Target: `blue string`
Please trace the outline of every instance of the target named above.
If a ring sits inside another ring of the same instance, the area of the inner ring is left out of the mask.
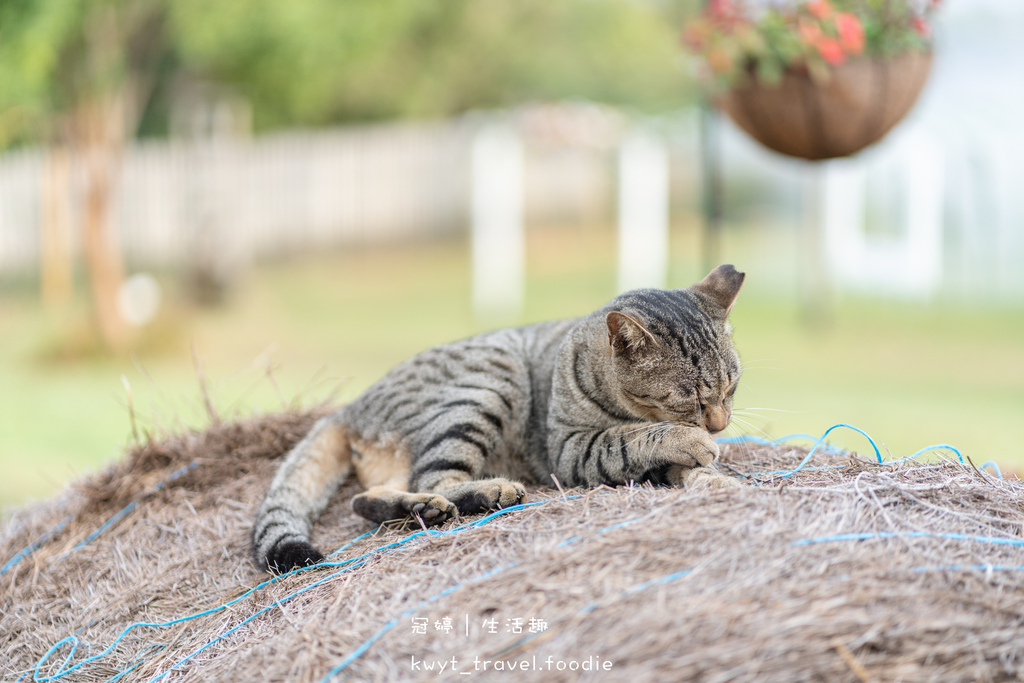
[[[333,668],[321,679],[321,683],[326,682],[346,668],[368,650],[384,635],[395,627],[404,619],[409,617],[421,608],[446,596],[467,585],[471,585],[518,566],[519,563],[513,563],[483,573],[467,581],[453,585],[434,595],[419,602],[385,624],[375,634],[365,641]]]
[[[841,469],[847,467],[847,465],[828,465],[826,466],[805,467],[802,471],[807,472],[828,470],[835,469]],[[791,472],[791,470],[773,470],[771,471],[758,473],[759,476],[768,477],[773,477],[780,474]]]
[[[327,580],[365,563],[365,559],[377,551],[372,551],[361,556],[340,562],[327,562],[295,569],[267,580],[248,590],[236,598],[215,607],[183,617],[164,622],[136,622],[125,628],[105,650],[95,656],[89,657],[68,669],[67,666],[73,656],[78,640],[76,636],[69,636],[50,648],[30,671],[38,672],[48,658],[68,642],[74,642],[73,650],[55,674],[45,678],[39,678],[36,672],[33,677],[34,681],[44,682],[58,679],[108,655],[131,630],[143,627],[164,628],[222,611],[264,587],[297,573],[325,567],[341,567],[351,564],[344,569],[329,576]],[[234,630],[232,629],[177,663],[161,676],[166,675],[169,671]],[[276,604],[276,602],[252,616],[257,616]],[[285,598],[285,600],[306,591],[303,589]],[[400,545],[400,542],[389,544],[383,548]],[[250,621],[251,617],[238,626]],[[319,585],[321,581],[310,585]]]
[[[895,538],[929,538],[972,541],[999,545],[1024,546],[1024,539],[1017,539],[987,536],[979,536],[954,533],[942,533],[938,534],[927,532],[916,532],[873,532],[849,533],[794,541],[790,544],[795,546],[834,542]]]
[[[646,590],[654,586],[666,584],[684,577],[692,573],[693,569],[685,569],[635,585],[624,590],[617,596],[620,598],[635,594]],[[600,607],[600,603],[595,602],[588,605],[578,611],[579,615],[586,614]]]
[[[978,469],[983,470],[987,467],[992,467],[995,471],[995,476],[1000,479],[1004,478],[998,465],[995,461],[989,460],[982,464]]]
[[[5,574],[26,557],[30,555],[56,535],[60,533],[71,519],[70,515],[64,518],[57,524],[49,530],[40,536],[38,540],[30,544],[17,553],[0,568],[0,576]]]
[[[158,651],[165,649],[167,645],[159,644],[153,644],[145,648],[129,663],[131,665],[126,667],[110,678],[106,679],[105,683],[113,683],[126,675],[142,664],[146,661],[144,654],[151,649]]]
[[[126,516],[138,506],[138,501],[133,501],[112,516],[84,539],[73,547],[71,552],[74,552],[89,544],[108,529]]]
[[[281,604],[341,575],[342,574],[366,563],[368,559],[348,566],[298,590],[281,599],[275,601],[246,618],[230,629],[217,636],[188,655],[178,660],[166,670],[150,679],[151,683],[159,680],[170,674],[174,669],[195,657],[209,647],[225,638],[258,617]],[[320,563],[317,567],[330,566],[330,563]],[[310,569],[314,567],[308,567],[304,569]]]
[[[793,441],[803,440],[812,442],[817,441],[819,437],[804,433],[793,433],[774,439],[769,439],[753,435],[743,435],[715,438],[716,442],[720,444],[739,444],[754,443],[752,444],[774,447]],[[830,443],[826,442],[822,445],[822,449],[833,454],[842,454],[846,451]]]
[[[346,561],[351,562],[376,554],[381,555],[386,554],[411,541],[426,536],[446,536],[477,528],[501,516],[511,512],[552,502],[559,497],[546,500],[520,504],[500,509],[481,518],[449,530],[423,530],[410,535],[400,540],[381,547],[362,556]],[[247,623],[280,603],[285,602],[355,567],[365,564],[366,560],[363,560],[278,600],[245,619],[237,625],[175,663],[164,672],[151,679],[149,683],[154,683],[199,653]],[[424,604],[434,601],[462,587],[462,584],[457,584],[422,602]],[[376,532],[374,530],[354,539],[341,548],[332,555],[349,546],[357,540]],[[324,567],[332,566],[334,563],[322,563],[314,567]],[[378,638],[391,628],[394,624],[379,632]],[[564,499],[572,499],[582,497],[580,494],[565,497]],[[406,615],[402,614],[394,620],[395,624]],[[369,648],[371,641],[363,651]]]
[[[693,569],[685,569],[632,586],[620,592],[615,599],[621,599],[644,591],[654,586],[663,585],[682,578],[692,573]],[[519,639],[507,647],[502,652],[508,652],[521,647],[532,640],[544,634],[547,630],[529,634]],[[575,616],[581,616],[589,613],[600,607],[602,603],[595,602],[578,609]],[[332,671],[319,682],[324,683],[337,672]]]
[[[106,649],[94,656],[89,656],[73,666],[68,666],[76,654],[79,640],[76,636],[70,636],[53,645],[33,667],[16,680],[21,681],[29,672],[33,672],[33,680],[41,683],[59,679],[106,656],[135,628],[164,628],[222,611],[269,585],[297,573],[324,568],[344,568],[325,578],[296,591],[264,608],[176,663],[164,672],[150,680],[155,681],[165,676],[172,670],[274,606],[287,601],[341,574],[364,564],[371,556],[386,554],[406,544],[427,536],[445,536],[476,528],[510,512],[551,502],[562,498],[554,498],[504,508],[473,521],[449,530],[422,530],[353,558],[338,562],[324,562],[311,566],[298,568],[266,580],[226,603],[189,615],[164,622],[135,622],[124,629]],[[72,643],[72,649],[54,675],[39,678],[39,669],[43,667],[48,659],[68,643]],[[336,555],[356,542],[378,532],[378,527],[346,543],[330,555]],[[574,495],[565,498],[577,498],[582,496]]]
[[[77,652],[78,636],[70,636],[56,643],[31,670],[35,681],[55,680],[109,654],[130,631],[137,627],[166,627],[221,611],[268,585],[298,572],[321,568],[345,567],[331,575],[291,594],[258,612],[189,655],[152,680],[158,680],[175,668],[269,609],[345,572],[364,564],[371,555],[384,554],[425,536],[442,536],[476,528],[510,512],[558,500],[555,498],[508,507],[450,530],[425,530],[414,533],[398,541],[387,544],[358,557],[340,562],[324,562],[314,566],[299,568],[265,581],[234,599],[216,607],[171,621],[159,623],[137,622],[130,625],[100,654],[88,657],[70,668],[66,668]],[[774,446],[786,441],[797,439],[815,440],[806,457],[794,469],[779,471],[779,478],[788,477],[804,469],[818,450],[839,453],[844,452],[825,441],[827,437],[836,428],[848,428],[865,436],[873,447],[878,463],[885,464],[879,448],[870,435],[859,428],[843,423],[831,426],[818,438],[803,434],[791,434],[772,441],[754,436],[727,437],[718,439],[719,443],[754,443]],[[339,672],[363,653],[402,618],[423,606],[468,584],[457,584],[423,601],[387,624],[327,675],[325,680]],[[71,517],[67,517],[35,542],[18,553],[0,569],[2,575],[62,530]],[[134,501],[109,519],[73,548],[72,552],[88,544],[135,509],[140,501]],[[68,642],[73,646],[56,674],[46,678],[38,678],[38,671],[53,654]],[[890,462],[897,463],[913,459],[926,452],[945,449],[954,452],[963,464],[964,458],[956,448],[947,444],[937,444],[920,450],[913,455]],[[200,463],[193,461],[154,485],[153,493],[196,467]],[[329,557],[337,555],[357,542],[377,533],[378,528],[356,537],[333,552]],[[857,534],[794,542],[795,545],[840,540],[854,540]],[[479,581],[518,565],[514,564],[479,576],[467,583]],[[635,518],[597,531],[599,533],[640,521]],[[581,539],[577,536],[563,541],[557,547],[567,546]],[[990,466],[996,470],[997,476],[1002,477],[997,464],[989,460],[981,469]],[[138,665],[141,660],[110,680],[116,680]],[[1004,538],[987,541],[1024,545]],[[887,537],[883,534],[863,535],[863,538]],[[840,466],[823,466],[809,469],[827,469]],[[976,540],[990,537],[961,537]],[[562,499],[579,498],[575,494]],[[958,535],[946,535],[941,537],[954,538]]]
[[[328,555],[329,558],[339,554],[359,541],[375,534],[379,531],[380,527],[377,527],[372,530],[360,535],[344,544],[340,547]]]
[[[40,536],[40,538],[17,553],[0,568],[0,576],[5,574],[21,561],[33,553],[62,531],[71,520],[71,516],[67,516],[51,529]],[[83,540],[72,548],[71,552],[77,551],[95,539],[135,509],[140,501],[136,500],[130,503],[124,508],[116,513]],[[148,495],[156,492],[198,466],[199,461],[192,461],[191,463],[178,469],[156,484]]]
[[[76,551],[90,543],[112,526],[125,517],[137,507],[140,500],[137,500],[130,503],[112,516],[73,548],[71,552]],[[144,498],[156,493],[162,489],[169,483],[173,482],[199,465],[199,461],[194,461],[174,471],[164,479],[156,483],[153,487],[152,491],[146,494]]]
[[[879,464],[886,464],[877,445],[872,437],[866,432],[857,427],[844,423],[839,423],[830,427],[819,437],[815,438],[805,434],[793,434],[771,440],[751,435],[734,436],[717,439],[717,443],[728,444],[752,443],[760,445],[776,446],[787,441],[799,439],[815,439],[815,442],[802,461],[793,470],[778,470],[764,474],[779,479],[789,477],[804,469],[819,448],[824,451],[830,451],[834,453],[844,452],[825,441],[827,437],[833,430],[840,428],[846,428],[857,432],[867,438],[873,449]],[[925,447],[906,457],[888,461],[888,464],[896,464],[913,460],[925,453],[942,450],[952,451],[958,458],[960,463],[965,463],[964,457],[958,449],[948,444],[943,443]],[[995,468],[999,478],[1003,478],[995,462],[989,461],[979,469],[990,466]],[[826,466],[819,469],[839,468],[843,466]]]
[[[976,564],[974,565],[954,565],[930,567],[923,566],[914,568],[910,570],[919,573],[949,571],[1024,571],[1024,565],[1002,565]]]
[[[490,570],[468,580],[453,585],[428,598],[422,600],[388,622],[334,667],[321,679],[320,683],[325,683],[349,666],[367,651],[382,637],[396,626],[404,619],[410,617],[423,607],[457,591],[467,586],[472,585],[519,566],[518,561],[507,565]],[[624,521],[599,529],[595,533],[600,534],[641,521],[647,517],[645,516]],[[583,537],[575,536],[560,542],[555,547],[564,547],[574,543]],[[525,505],[534,505],[552,501],[556,498]],[[568,499],[581,497],[579,494],[563,498]],[[494,514],[495,516],[505,511],[501,510]]]
[[[959,462],[963,464],[965,462],[964,457],[958,449],[948,444],[942,443],[928,446],[919,450],[913,454],[904,458],[892,462],[895,463],[902,462],[914,459],[927,452],[942,450],[946,450],[951,451],[957,455]]]
[[[880,451],[877,445],[870,435],[864,431],[854,426],[843,423],[839,423],[829,428],[817,439],[812,447],[802,461],[792,470],[779,476],[778,478],[786,478],[791,476],[799,471],[810,462],[816,451],[826,439],[831,432],[839,428],[847,428],[855,431],[866,437],[874,450],[879,463],[883,463],[883,459]]]

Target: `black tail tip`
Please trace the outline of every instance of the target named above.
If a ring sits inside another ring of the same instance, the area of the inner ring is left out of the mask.
[[[324,561],[325,556],[306,541],[286,541],[275,546],[267,555],[265,569],[273,573],[280,574],[285,573],[297,567],[302,567],[314,565]]]

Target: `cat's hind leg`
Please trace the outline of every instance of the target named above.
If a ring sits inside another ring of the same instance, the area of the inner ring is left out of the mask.
[[[461,514],[470,514],[507,507],[520,503],[526,496],[525,487],[518,482],[499,477],[484,479],[478,478],[484,473],[486,456],[501,457],[494,453],[498,446],[499,432],[489,425],[476,424],[471,411],[466,411],[470,418],[448,424],[437,430],[433,437],[424,447],[412,468],[410,485],[414,491],[436,493],[451,501]]]
[[[458,515],[455,505],[440,495],[431,493],[409,493],[410,467],[409,451],[396,439],[385,438],[375,442],[353,440],[353,461],[359,480],[367,490],[352,499],[353,510],[362,517],[379,524],[412,516],[420,518],[427,526],[439,525]]]
[[[317,422],[306,437],[295,446],[283,461],[257,514],[252,531],[252,550],[257,565],[268,571],[286,571],[296,566],[317,564],[325,558],[310,542],[311,523],[322,513],[330,498],[351,471],[350,449],[347,428],[335,414]]]
[[[411,493],[392,485],[374,486],[353,498],[352,505],[354,511],[362,517],[379,524],[390,521],[403,519],[410,516],[417,517],[427,526],[439,525],[457,516],[456,506],[441,495],[428,493]]]

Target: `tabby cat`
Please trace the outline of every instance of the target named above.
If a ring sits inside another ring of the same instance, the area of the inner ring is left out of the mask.
[[[256,518],[251,539],[255,560],[264,570],[281,571],[321,561],[324,556],[310,544],[310,527],[353,468],[366,490],[351,501],[356,513],[376,523],[413,516],[427,525],[438,525],[456,516],[516,505],[526,496],[522,481],[578,487],[646,481],[686,486],[720,487],[737,485],[712,467],[720,452],[712,436],[727,426],[741,369],[727,318],[745,278],[732,265],[721,265],[691,288],[664,291],[649,289],[626,292],[589,316],[490,332],[427,350],[394,368],[356,400],[319,421],[283,460]]]

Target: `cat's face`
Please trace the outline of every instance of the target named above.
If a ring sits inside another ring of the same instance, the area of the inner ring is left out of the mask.
[[[687,289],[668,292],[644,290],[623,295],[606,317],[614,388],[623,407],[643,421],[666,421],[702,428],[712,433],[724,431],[732,416],[732,398],[739,381],[741,369],[739,358],[733,347],[727,316],[744,278],[730,266],[720,266],[702,282]]]

